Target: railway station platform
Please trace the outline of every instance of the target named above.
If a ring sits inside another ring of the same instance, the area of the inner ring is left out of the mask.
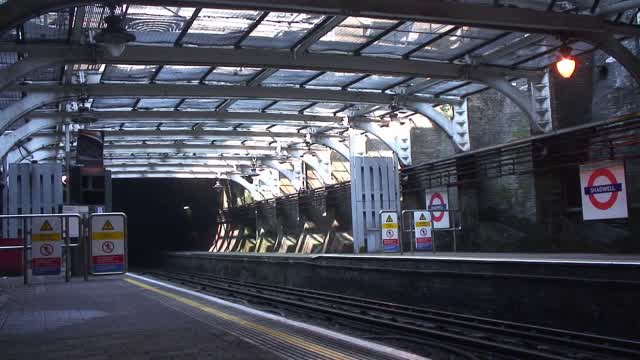
[[[277,254],[174,252],[166,255],[166,269],[206,273],[237,280],[316,290],[433,309],[605,335],[626,337],[640,333],[640,311],[634,301],[640,291],[640,259],[636,256],[624,256],[593,254],[552,254],[443,253],[411,255]]]
[[[423,359],[423,357],[392,348],[313,326],[289,320],[146,277],[129,275],[94,278],[87,282],[75,280],[71,283],[36,277],[32,285],[24,286],[16,279],[2,279],[0,289],[0,344],[3,359],[112,359],[116,358],[137,359],[283,359]]]

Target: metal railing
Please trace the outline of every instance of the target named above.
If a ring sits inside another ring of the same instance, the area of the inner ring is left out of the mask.
[[[416,250],[416,228],[413,216],[408,217],[408,221],[407,222],[407,213],[412,215],[417,212],[422,212],[429,213],[429,221],[431,222],[432,244],[431,252],[436,253],[436,234],[440,232],[452,232],[453,251],[457,253],[457,232],[462,231],[463,230],[460,217],[461,213],[459,209],[441,209],[437,210],[417,209],[410,210],[402,210],[400,221],[402,230],[402,234],[409,234],[410,242],[410,251],[415,254]],[[434,217],[434,213],[445,213],[445,212],[449,214],[449,227],[435,227],[433,221]],[[405,227],[408,223],[409,227]]]
[[[69,248],[80,246],[87,243],[83,240],[86,236],[82,223],[83,218],[78,214],[25,214],[23,215],[0,215],[0,220],[13,220],[17,219],[22,220],[21,235],[19,231],[19,237],[22,238],[23,245],[4,246],[0,246],[0,251],[9,250],[23,250],[23,280],[25,285],[29,283],[29,250],[33,249],[30,243],[30,236],[34,232],[30,228],[29,220],[36,218],[60,218],[65,226],[61,226],[61,235],[64,240],[62,246],[65,250],[64,258],[65,260],[65,282],[70,281],[71,275],[71,257]],[[80,242],[72,244],[70,238],[70,230],[69,219],[75,217],[78,221]],[[88,280],[86,257],[82,255],[83,265],[84,279]]]

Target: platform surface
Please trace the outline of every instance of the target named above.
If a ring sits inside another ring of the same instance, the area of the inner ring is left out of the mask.
[[[327,258],[382,259],[388,258],[394,259],[465,261],[500,262],[547,263],[585,264],[640,265],[640,254],[608,254],[586,253],[517,253],[495,252],[490,253],[478,252],[439,252],[433,253],[429,252],[381,253],[355,254],[305,254],[283,253],[252,253],[248,252],[226,253],[192,252],[179,252],[175,254],[202,255],[222,255],[287,257],[310,258]]]
[[[93,279],[87,282],[75,279],[70,284],[59,280],[34,279],[34,284],[23,286],[18,279],[1,279],[0,284],[0,347],[3,359],[283,359],[420,359],[421,357],[368,342],[354,343],[361,340],[338,334],[317,332],[312,328],[300,328],[288,320],[265,314],[232,304],[191,291],[133,275]]]

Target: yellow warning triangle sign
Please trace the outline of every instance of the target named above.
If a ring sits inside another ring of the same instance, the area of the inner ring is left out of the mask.
[[[40,231],[53,231],[53,229],[48,220],[45,220],[41,227],[40,226]]]
[[[386,222],[391,223],[393,222],[393,220],[391,216],[389,215],[386,220]]]
[[[426,218],[424,214],[424,213],[420,215],[419,220],[426,220]]]
[[[115,229],[109,220],[106,220],[102,228],[103,231],[110,231]]]

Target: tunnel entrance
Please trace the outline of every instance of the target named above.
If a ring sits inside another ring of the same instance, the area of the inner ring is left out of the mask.
[[[211,181],[206,179],[118,179],[113,182],[113,210],[124,212],[128,215],[129,247],[130,267],[149,267],[161,265],[163,253],[167,251],[194,250],[208,250],[216,228],[216,216],[218,209],[218,196]]]

